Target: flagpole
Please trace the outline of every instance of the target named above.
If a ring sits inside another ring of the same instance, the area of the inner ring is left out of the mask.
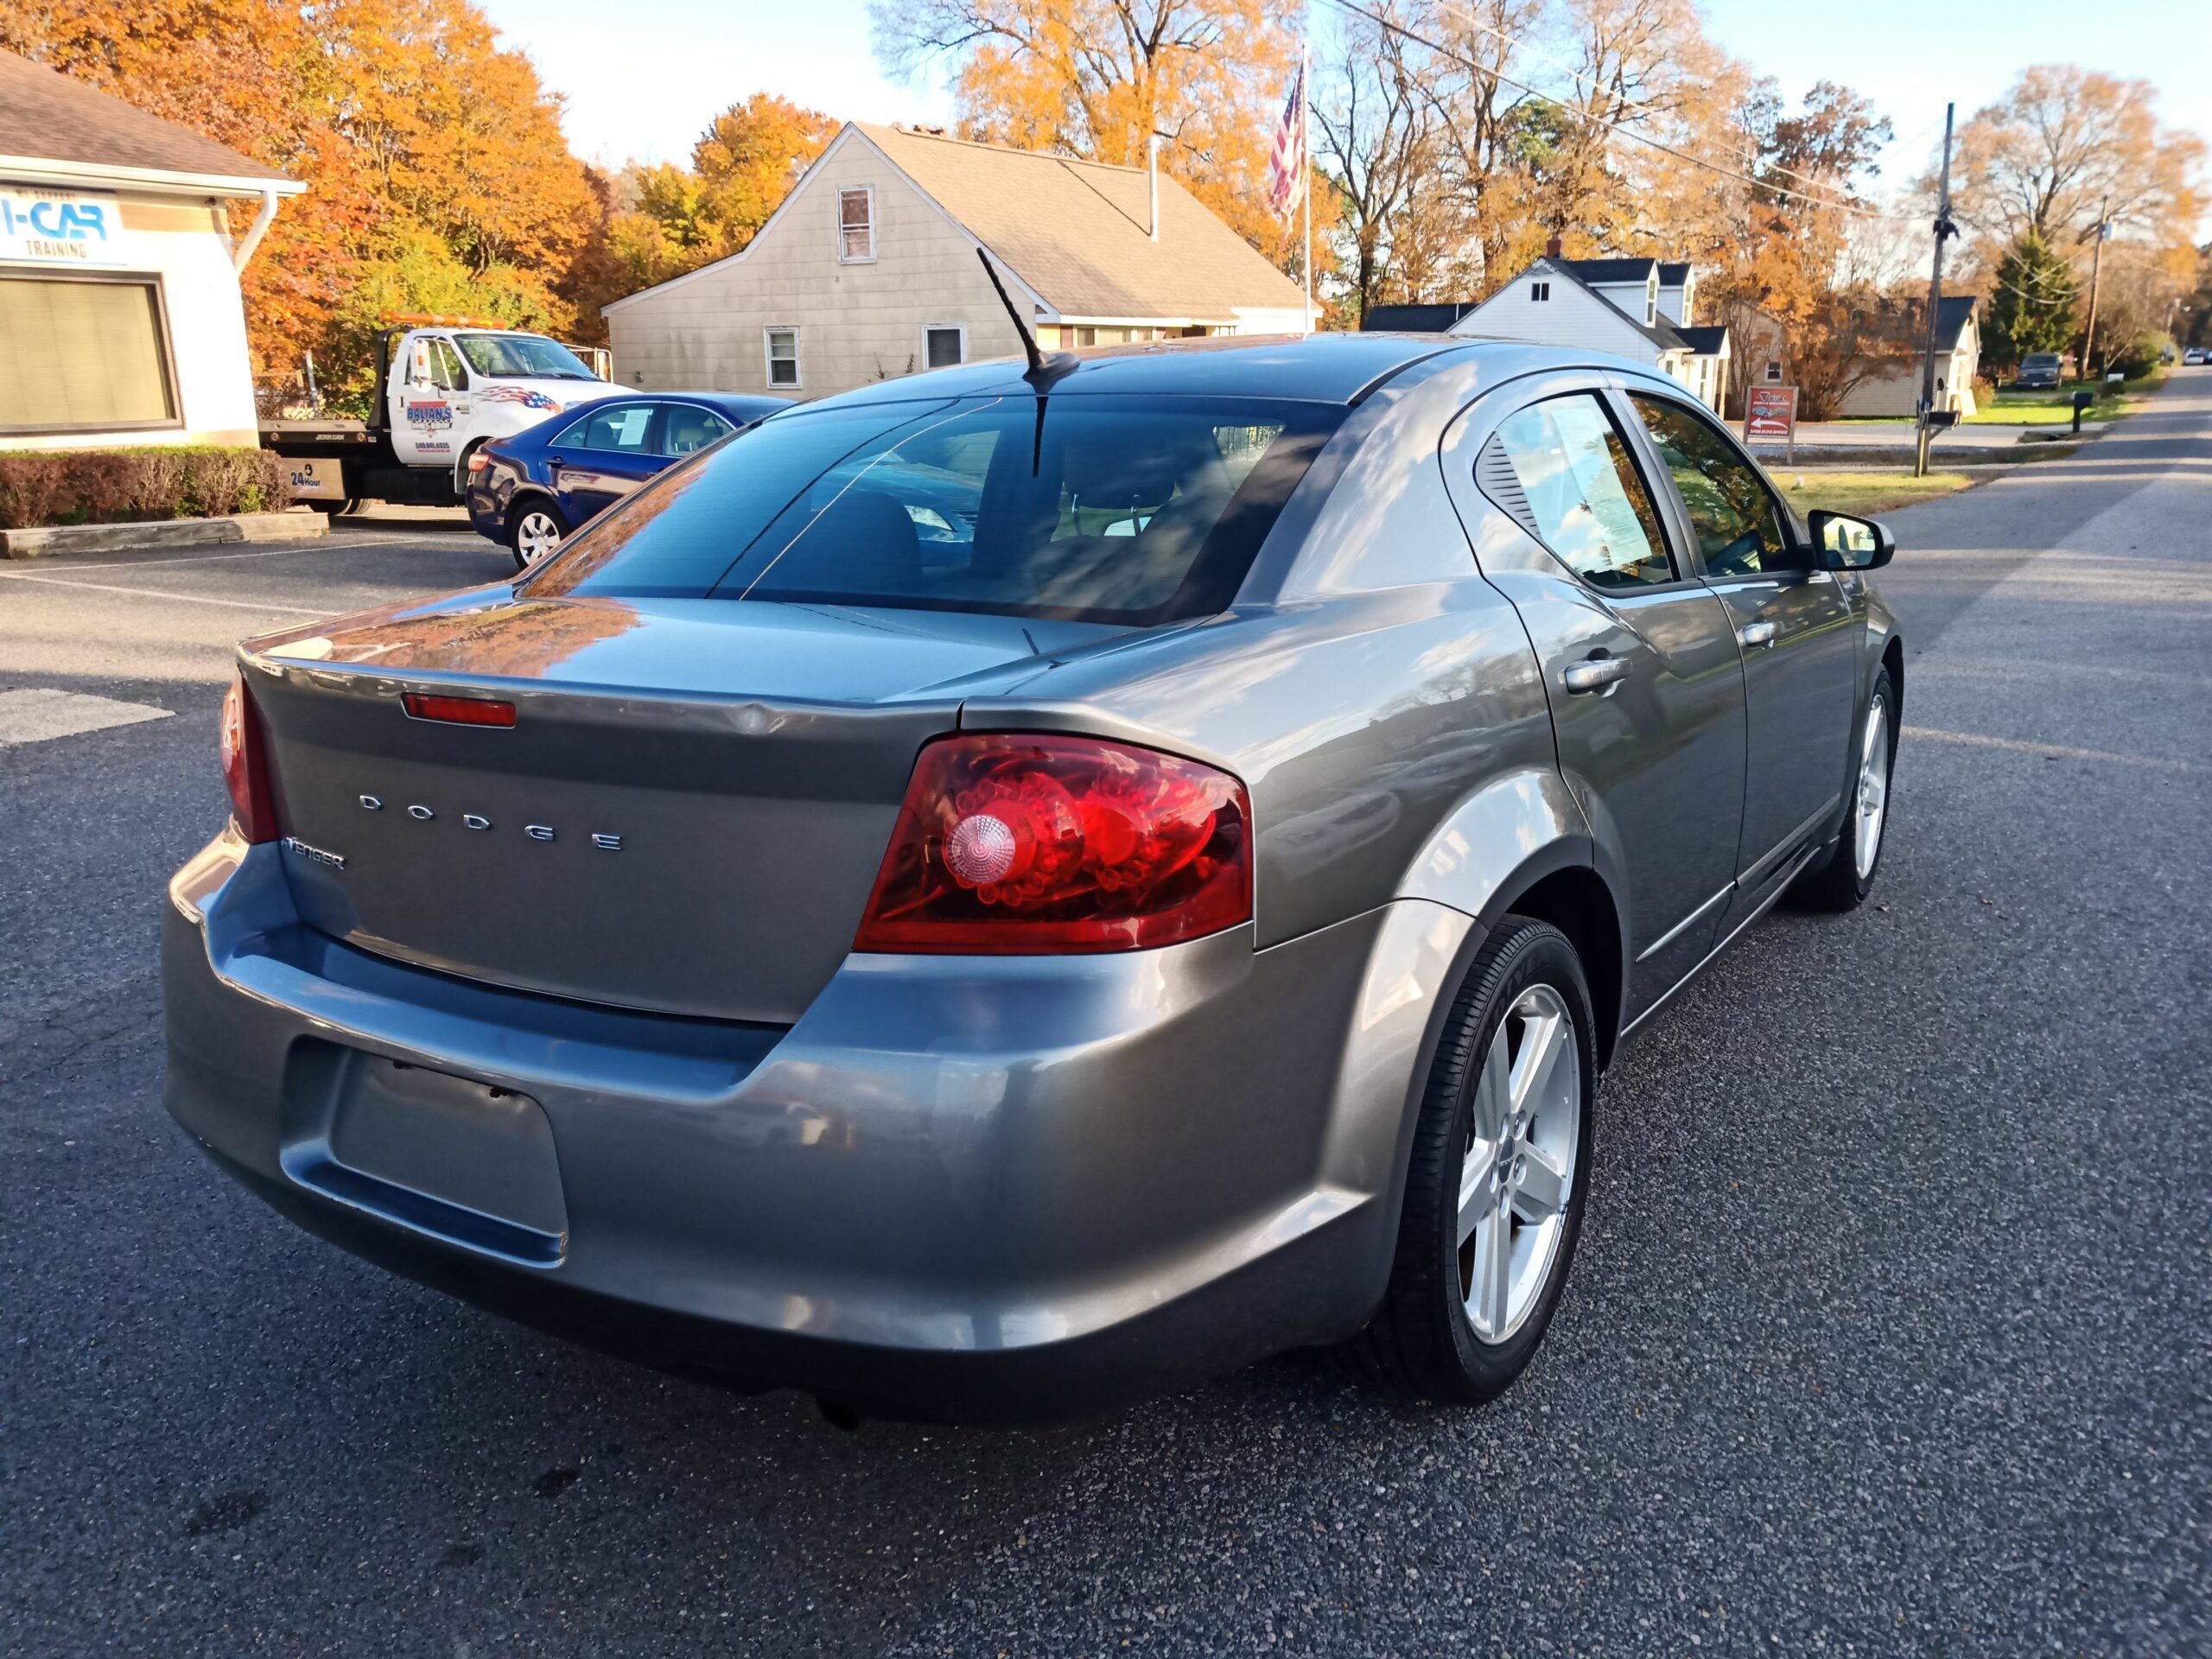
[[[1301,264],[1305,292],[1305,330],[1309,336],[1313,329],[1311,214],[1311,127],[1310,48],[1302,41],[1300,81],[1301,129],[1300,149],[1301,254]]]

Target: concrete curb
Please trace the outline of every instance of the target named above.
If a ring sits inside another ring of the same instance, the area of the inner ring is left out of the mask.
[[[322,537],[329,532],[327,517],[317,511],[239,514],[217,518],[48,527],[0,531],[0,558],[23,559],[92,552]]]
[[[1781,445],[1752,445],[1751,454],[1768,467],[1796,465],[1883,467],[1912,464],[1916,455],[1914,445],[1797,445],[1794,461],[1784,459],[1789,452]],[[2086,432],[2078,439],[2069,434],[2065,439],[2005,446],[1967,445],[1948,446],[1940,441],[1931,447],[1931,465],[1954,469],[1962,467],[1993,465],[2018,466],[2046,458],[2062,458],[2094,435]]]

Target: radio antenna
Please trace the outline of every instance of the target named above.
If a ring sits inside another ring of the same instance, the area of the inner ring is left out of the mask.
[[[1028,365],[1023,376],[1041,396],[1052,382],[1076,370],[1079,360],[1069,353],[1055,352],[1049,358],[1041,353],[1031,329],[1010,296],[988,252],[979,245],[976,251],[993,286],[1021,339]]]

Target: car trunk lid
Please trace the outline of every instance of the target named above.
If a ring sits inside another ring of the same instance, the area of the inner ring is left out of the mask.
[[[715,601],[516,600],[501,591],[277,635],[248,647],[248,682],[269,735],[288,880],[308,924],[364,948],[467,977],[563,996],[685,1014],[789,1024],[797,1019],[846,955],[921,744],[956,728],[963,695],[1033,672],[1041,650],[1080,650],[1116,630],[989,615],[848,610]],[[514,705],[511,728],[413,718],[402,703],[408,692],[490,697]]]

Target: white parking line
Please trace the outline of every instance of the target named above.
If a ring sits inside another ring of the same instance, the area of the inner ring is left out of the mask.
[[[0,691],[0,747],[60,739],[120,726],[172,717],[173,710],[55,689],[33,688]]]
[[[1903,727],[1902,735],[1912,738],[2037,754],[2054,759],[2074,759],[2187,772],[2200,769],[2196,763],[2183,759],[2143,756],[2088,748],[2069,747],[1921,727]]]
[[[311,544],[235,553],[137,561],[118,563],[47,563],[42,561],[43,573],[80,570],[130,570],[162,566],[198,564],[221,561],[296,556],[409,543],[410,538],[401,536],[385,536],[366,540],[349,542],[316,542]]]
[[[332,613],[322,610],[221,599],[159,590],[86,582],[72,582],[51,577],[0,571],[0,580],[25,582],[61,588],[245,610],[263,614],[290,614],[319,619]]]

